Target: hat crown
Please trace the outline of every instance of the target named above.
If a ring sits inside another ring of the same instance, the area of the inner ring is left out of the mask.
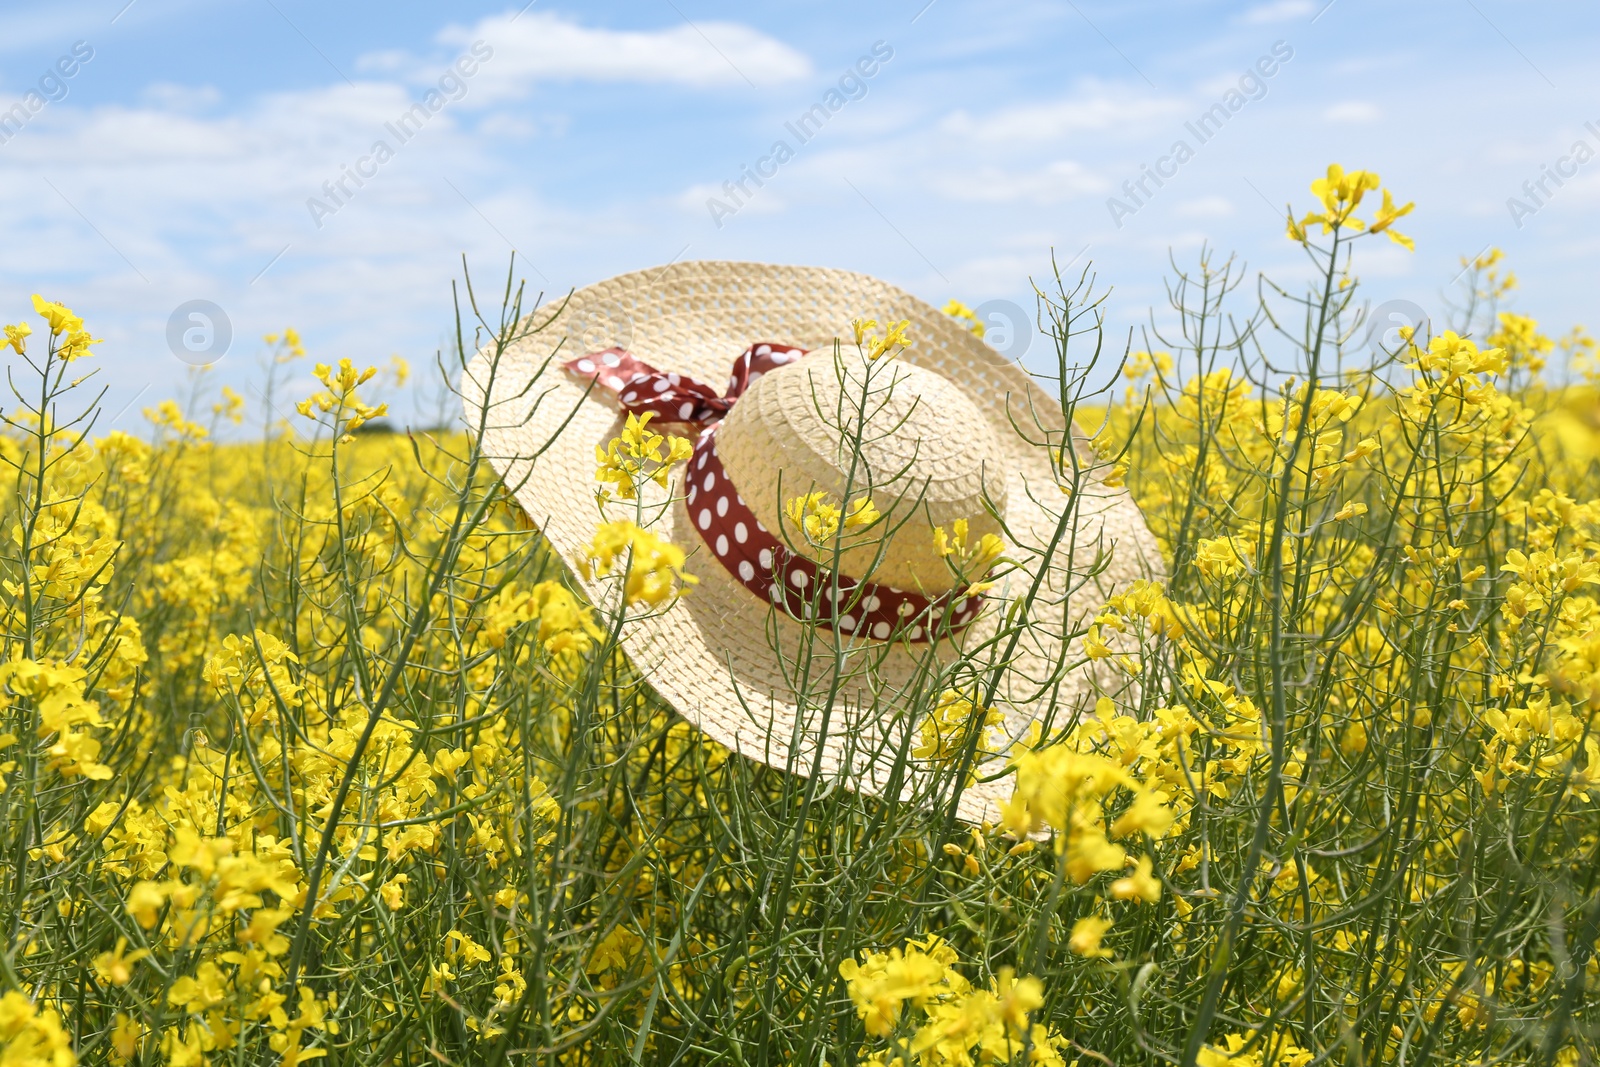
[[[787,501],[821,490],[837,505],[869,497],[885,519],[863,537],[847,536],[839,570],[848,575],[934,596],[952,589],[959,579],[937,547],[932,528],[967,521],[969,545],[986,533],[1001,533],[985,501],[1003,514],[1007,492],[1002,448],[990,421],[960,387],[938,373],[902,359],[870,363],[849,345],[841,345],[836,355],[826,350],[755,379],[717,430],[718,452],[727,474],[752,512],[769,530],[778,531],[798,551],[826,566],[834,563],[833,545],[809,546],[784,511]],[[883,558],[874,565],[885,537]]]

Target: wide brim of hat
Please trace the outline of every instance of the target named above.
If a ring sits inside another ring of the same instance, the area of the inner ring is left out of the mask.
[[[896,358],[935,371],[963,389],[989,422],[1005,453],[1007,553],[1024,563],[985,594],[989,609],[957,638],[932,650],[941,662],[984,644],[1008,601],[1023,596],[1042,564],[1046,576],[1040,603],[1055,602],[1013,651],[998,698],[1010,737],[1021,736],[1042,705],[1071,710],[1117,678],[1082,667],[1055,681],[1062,663],[1083,662],[1076,640],[1062,643],[1116,588],[1163,571],[1156,543],[1126,490],[1081,485],[1073,527],[1052,556],[1044,559],[1069,498],[1059,489],[1043,439],[1061,441],[1066,421],[1059,404],[1022,370],[937,309],[892,285],[865,275],[834,269],[716,261],[691,261],[610,278],[532,312],[521,324],[525,331],[556,317],[494,359],[487,346],[468,364],[462,387],[469,427],[482,427],[482,449],[535,525],[568,564],[580,557],[602,518],[595,500],[595,449],[617,436],[623,421],[613,396],[562,370],[562,361],[617,345],[657,368],[721,385],[735,356],[756,341],[832,349],[834,339],[851,337],[851,319],[910,320],[911,347]],[[620,634],[624,650],[658,693],[707,736],[745,757],[801,774],[817,773],[858,791],[881,796],[890,790],[895,751],[915,727],[902,711],[927,680],[928,648],[845,638],[841,658],[834,637],[780,613],[733,578],[701,541],[682,506],[677,474],[668,489],[646,488],[644,506],[662,517],[654,530],[690,552],[687,569],[699,582],[667,610],[628,622]],[[958,812],[971,822],[994,821],[1011,788],[1005,781],[981,781],[964,791]],[[616,581],[573,577],[602,609],[615,604]],[[831,688],[832,670],[816,673],[819,652],[826,663],[845,662],[846,684]],[[914,773],[898,790],[909,798],[917,789]],[[807,661],[812,664],[809,683],[796,682]]]

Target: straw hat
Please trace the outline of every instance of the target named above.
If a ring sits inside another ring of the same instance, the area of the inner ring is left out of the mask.
[[[1123,685],[1111,671],[1096,677],[1072,638],[1115,589],[1162,572],[1156,544],[1128,494],[1087,477],[1074,500],[1060,489],[1045,442],[1064,443],[1067,427],[1059,402],[955,320],[894,286],[861,274],[829,269],[704,260],[622,275],[577,291],[549,327],[516,343],[493,368],[488,347],[469,364],[462,388],[470,426],[489,404],[482,447],[530,518],[564,560],[579,559],[603,519],[595,501],[595,451],[620,433],[626,409],[657,411],[652,427],[696,439],[695,453],[662,490],[647,481],[643,501],[662,515],[654,531],[690,553],[685,569],[698,580],[670,609],[625,624],[621,643],[642,673],[676,710],[711,738],[746,757],[874,795],[912,795],[927,764],[909,756],[923,727],[903,711],[915,691],[949,684],[930,675],[966,654],[994,660],[1004,613],[1043,574],[1030,625],[1014,648],[996,700],[1007,739],[1019,738],[1048,705],[1059,726],[1101,686]],[[871,536],[841,552],[809,544],[785,514],[785,503],[816,490],[838,503],[868,497],[884,516]],[[996,583],[976,597],[937,546],[933,527],[951,530],[965,519],[969,547],[987,532],[1004,539],[1008,561],[991,575]],[[857,318],[909,322],[910,347],[872,365],[860,356],[851,324]],[[1006,781],[980,781],[963,792],[958,812],[971,821],[993,820],[1010,791]],[[577,578],[597,605],[615,606],[617,582]],[[1052,554],[1047,549],[1069,503],[1078,509]],[[1004,769],[998,755],[979,768],[980,779]],[[865,426],[858,451],[841,426]],[[545,322],[559,305],[550,303],[523,323]],[[897,753],[910,777],[893,776]]]

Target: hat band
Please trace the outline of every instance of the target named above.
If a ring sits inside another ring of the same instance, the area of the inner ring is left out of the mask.
[[[719,396],[712,387],[685,375],[661,371],[618,346],[574,358],[562,364],[568,370],[595,381],[617,395],[624,411],[636,414],[652,412],[664,421],[708,425],[723,418],[746,389],[771,370],[806,356],[807,349],[782,344],[760,343],[749,346],[734,362],[726,392]]]
[[[719,397],[712,388],[690,377],[661,371],[620,348],[611,348],[569,360],[563,366],[615,392],[625,413],[653,412],[666,421],[705,425],[685,470],[685,504],[693,527],[727,572],[754,594],[779,606],[797,619],[825,626],[837,621],[840,631],[882,640],[899,639],[917,643],[955,633],[972,622],[982,609],[982,596],[968,595],[965,584],[935,598],[836,573],[789,549],[754,516],[727,475],[716,453],[715,428],[748,386],[773,369],[808,354],[796,346],[762,343],[748,347],[734,362],[727,392]]]
[[[895,638],[917,643],[956,632],[976,618],[982,606],[982,596],[968,596],[965,585],[935,598],[834,572],[789,549],[754,516],[727,475],[717,454],[715,426],[701,434],[685,472],[685,504],[691,523],[725,569],[752,593],[783,608],[794,618],[820,625],[836,623],[843,632],[885,640]]]

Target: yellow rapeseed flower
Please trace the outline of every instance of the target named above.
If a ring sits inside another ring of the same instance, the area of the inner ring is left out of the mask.
[[[35,311],[47,320],[52,337],[65,337],[57,351],[64,362],[71,362],[83,356],[90,355],[89,346],[100,343],[100,339],[92,337],[87,331],[81,318],[62,304],[48,301],[35,293],[32,300]]]
[[[664,489],[667,485],[671,467],[689,458],[693,450],[692,443],[687,439],[672,435],[662,436],[648,428],[654,412],[629,413],[623,431],[604,446],[596,446],[596,480],[613,488],[618,499],[634,500],[645,481],[653,481]],[[610,490],[602,490],[602,504],[610,495]]]
[[[933,527],[932,532],[935,551],[947,560],[954,571],[961,576],[979,576],[988,570],[1005,552],[1005,542],[998,535],[986,533],[979,538],[976,544],[969,545],[969,523],[965,518],[954,520],[948,533],[942,525]]]
[[[937,936],[931,936],[925,941],[909,941],[904,949],[894,948],[887,953],[867,952],[860,961],[850,958],[840,963],[839,974],[846,980],[848,993],[868,1033],[877,1037],[887,1036],[895,1029],[905,1005],[920,1007],[932,1000],[953,993],[963,992],[969,987],[954,966],[957,961],[956,953]]]
[[[1311,190],[1321,203],[1323,211],[1309,212],[1296,221],[1291,207],[1287,222],[1287,236],[1298,243],[1306,242],[1308,227],[1320,225],[1324,234],[1339,230],[1373,233],[1387,232],[1391,240],[1411,250],[1415,248],[1412,239],[1392,229],[1393,222],[1414,210],[1412,201],[1397,207],[1389,190],[1382,190],[1382,202],[1370,224],[1354,215],[1366,193],[1380,188],[1380,179],[1376,173],[1363,170],[1346,171],[1340,164],[1329,164],[1325,176],[1312,181]]]
[[[1135,871],[1131,874],[1113,882],[1111,886],[1111,893],[1114,898],[1120,900],[1141,900],[1148,903],[1155,903],[1159,900],[1161,892],[1161,882],[1152,875],[1152,861],[1147,855],[1138,860]]]
[[[1119,838],[1141,833],[1160,838],[1170,828],[1175,820],[1175,815],[1166,803],[1167,797],[1165,793],[1153,789],[1145,788],[1136,792],[1133,804],[1112,824],[1112,834]]]
[[[610,574],[620,562],[625,569],[624,602],[628,605],[663,606],[685,593],[698,579],[684,571],[685,553],[681,548],[627,519],[603,524],[597,528],[594,538],[576,562],[585,577],[592,578]]]
[[[25,353],[25,338],[31,335],[33,329],[26,323],[17,324],[4,326],[5,344],[13,348],[16,354],[21,355]]]
[[[939,762],[948,762],[960,758],[971,736],[969,731],[976,731],[978,757],[998,751],[996,729],[1004,723],[1004,715],[996,708],[979,706],[974,700],[954,690],[946,689],[942,693],[934,708],[922,721],[918,741],[911,752],[914,758]]]
[[[863,349],[868,359],[874,362],[887,354],[894,355],[911,346],[912,342],[908,334],[909,320],[887,323],[884,334],[880,336],[869,332],[879,326],[877,320],[857,318],[851,321],[856,345]]]
[[[35,311],[47,320],[52,336],[59,336],[83,329],[83,320],[69,309],[59,303],[47,301],[40,295],[34,294],[32,300]]]
[[[1103,935],[1113,926],[1112,920],[1099,916],[1090,915],[1076,920],[1069,935],[1068,948],[1076,954],[1092,958],[1110,958],[1115,954],[1102,946]]]
[[[132,979],[133,965],[150,954],[149,949],[140,949],[130,953],[125,952],[128,942],[126,937],[119,937],[114,950],[101,953],[94,960],[94,969],[101,979],[113,985],[125,985]]]
[[[0,996],[0,1062],[19,1067],[72,1067],[77,1061],[69,1035],[63,1027],[58,1013],[52,1008],[39,1008],[21,992],[9,991]]]
[[[986,330],[985,325],[974,310],[958,300],[950,299],[942,309],[945,314],[962,322],[966,329],[979,338],[984,337]]]
[[[827,544],[842,529],[854,529],[870,526],[882,516],[869,497],[860,497],[843,507],[825,492],[815,491],[789,500],[785,507],[785,514],[801,531],[806,540],[813,545]]]
[[[1414,252],[1415,244],[1412,238],[1394,231],[1391,227],[1395,220],[1410,213],[1414,207],[1414,202],[1409,202],[1397,208],[1394,204],[1391,192],[1385,188],[1382,193],[1382,202],[1369,229],[1372,234],[1387,231],[1391,240]]]

